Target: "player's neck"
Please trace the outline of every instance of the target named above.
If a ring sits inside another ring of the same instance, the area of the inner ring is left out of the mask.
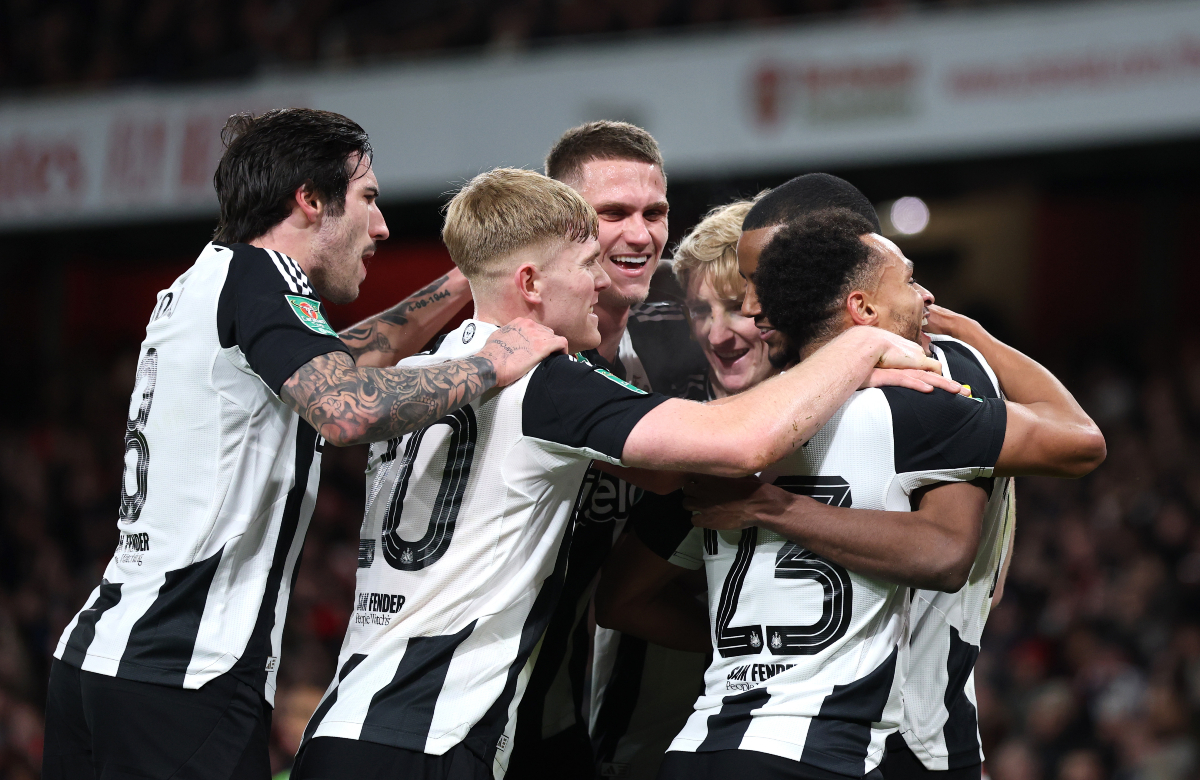
[[[265,234],[248,242],[250,245],[282,253],[296,262],[308,277],[312,278],[311,259],[311,235],[288,229],[286,223],[282,223]]]
[[[821,348],[837,337],[842,331],[827,336],[812,340],[803,348],[799,352],[801,363],[807,359]]]
[[[619,346],[626,329],[630,310],[630,306],[608,306],[601,302],[593,308],[598,318],[598,327],[601,337],[601,342],[597,349],[602,357],[610,363],[615,363],[619,350]]]

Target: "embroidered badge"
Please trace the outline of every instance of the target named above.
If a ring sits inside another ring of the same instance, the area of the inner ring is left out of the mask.
[[[332,329],[324,318],[319,308],[319,304],[311,299],[302,296],[292,295],[284,295],[294,312],[303,324],[318,334],[336,337],[336,332]]]
[[[469,343],[474,337],[476,330],[474,323],[468,323],[462,334],[462,343],[465,344]]]

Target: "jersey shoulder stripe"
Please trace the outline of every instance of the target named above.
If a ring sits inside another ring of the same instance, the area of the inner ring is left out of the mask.
[[[275,250],[265,250],[293,293],[309,297],[313,296],[313,290],[305,273],[293,259]]]

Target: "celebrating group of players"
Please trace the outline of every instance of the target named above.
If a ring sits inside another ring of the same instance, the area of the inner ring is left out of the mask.
[[[354,605],[334,677],[307,727],[292,776],[306,778],[754,778],[979,780],[981,767],[972,671],[987,614],[1002,592],[1015,521],[1012,475],[1082,476],[1105,458],[1101,433],[1051,373],[967,319],[935,305],[859,190],[827,174],[803,175],[754,199],[715,208],[664,262],[668,215],[666,175],[655,139],[632,124],[596,121],[567,131],[548,153],[545,174],[501,167],[473,178],[448,203],[442,237],[458,270],[339,336],[326,322],[321,301],[353,301],[377,241],[388,238],[367,135],[354,121],[325,111],[290,109],[231,118],[215,182],[222,215],[214,238],[193,266],[159,295],[143,342],[127,421],[118,546],[101,582],[59,640],[48,689],[44,778],[268,778],[268,737],[286,610],[316,496],[324,447],[371,442]],[[413,355],[471,296],[475,314],[421,355]]]

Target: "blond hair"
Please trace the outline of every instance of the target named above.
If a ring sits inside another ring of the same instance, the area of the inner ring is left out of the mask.
[[[479,281],[503,271],[503,261],[518,250],[555,242],[583,242],[598,236],[598,220],[595,210],[574,190],[565,184],[532,171],[509,168],[496,168],[475,177],[460,189],[446,207],[442,237],[453,261],[469,280]]]
[[[673,271],[681,286],[686,291],[694,273],[698,271],[707,275],[715,292],[724,299],[735,300],[742,296],[744,284],[739,271],[736,247],[742,231],[742,224],[747,214],[761,196],[761,192],[754,200],[741,200],[714,208],[690,231],[686,234],[676,249],[673,261]]]

